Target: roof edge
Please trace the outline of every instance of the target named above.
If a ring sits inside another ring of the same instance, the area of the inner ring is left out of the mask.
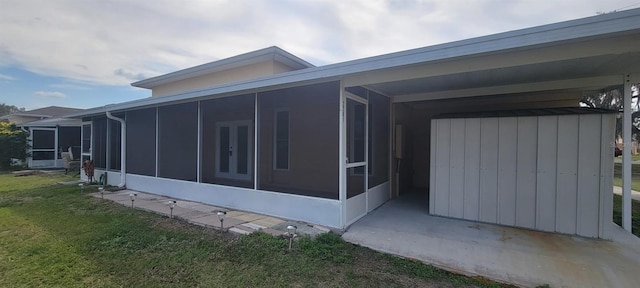
[[[261,49],[222,59],[188,68],[172,72],[154,77],[131,83],[131,86],[150,89],[158,85],[168,83],[202,75],[208,73],[212,73],[224,70],[225,66],[230,66],[229,68],[240,66],[245,62],[249,62],[252,60],[260,60],[264,58],[268,58],[298,69],[302,69],[315,67],[316,66],[276,46],[272,46]]]
[[[600,15],[494,34],[441,44],[402,51],[348,61],[317,67],[276,74],[255,79],[251,79],[160,97],[152,97],[99,107],[68,115],[68,117],[79,117],[102,113],[106,111],[131,109],[137,107],[161,105],[209,95],[224,94],[247,91],[255,91],[292,83],[304,83],[332,79],[338,79],[345,76],[371,71],[456,58],[510,50],[520,48],[533,47],[541,45],[548,45],[593,38],[631,33],[638,34],[640,30],[640,8]]]

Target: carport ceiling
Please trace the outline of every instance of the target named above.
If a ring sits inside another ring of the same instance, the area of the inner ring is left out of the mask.
[[[518,66],[499,68],[420,78],[365,85],[390,96],[414,94],[497,86],[581,78],[598,76],[621,75],[629,71],[638,71],[640,67],[640,52],[616,54],[549,62]],[[604,87],[588,87],[592,89],[606,88]]]

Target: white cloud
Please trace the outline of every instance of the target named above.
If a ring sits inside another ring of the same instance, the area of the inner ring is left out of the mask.
[[[64,93],[55,91],[37,91],[33,93],[35,94],[34,95],[42,97],[53,98],[65,98],[67,97]]]
[[[204,0],[185,3],[181,1],[85,1],[63,0],[54,1],[22,0],[18,1],[3,1],[0,13],[0,66],[17,65],[32,72],[95,84],[126,85],[143,77],[149,77],[266,47],[276,45],[315,64],[327,64],[511,30],[594,15],[598,12],[614,10],[629,5],[627,0],[557,0],[551,5],[545,1],[494,0],[490,1],[436,0],[399,0],[307,1],[282,0],[258,1]]]
[[[89,90],[93,89],[89,87],[88,86],[72,84],[62,83],[58,84],[52,84],[48,86],[52,88],[71,90]]]
[[[7,75],[3,74],[0,74],[0,80],[8,80],[10,81],[17,80],[17,78]]]

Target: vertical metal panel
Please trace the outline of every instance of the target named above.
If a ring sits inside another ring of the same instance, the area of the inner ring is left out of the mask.
[[[505,225],[515,225],[516,213],[516,187],[517,141],[517,127],[518,119],[511,117],[499,118],[499,144],[500,148],[498,152],[498,223]]]
[[[464,152],[465,157],[464,178],[464,186],[463,215],[463,219],[475,220],[479,220],[479,200],[480,172],[480,138],[480,122],[476,119],[465,119],[465,129]]]
[[[537,158],[536,199],[536,229],[546,231],[555,231],[556,211],[557,158],[558,134],[558,116],[542,116],[538,118]]]
[[[532,229],[535,228],[536,214],[536,176],[537,162],[538,128],[537,117],[522,117],[518,118],[517,149],[517,153],[516,200],[516,226],[524,227]]]
[[[600,181],[599,208],[599,238],[607,239],[611,239],[612,217],[613,194],[612,189],[613,185],[612,181],[613,177],[613,160],[614,142],[613,142],[615,131],[615,118],[614,114],[605,114],[601,116],[602,130],[600,153],[601,162],[600,169]]]
[[[450,160],[449,183],[449,212],[448,214],[450,217],[463,218],[464,206],[464,184],[465,160],[465,119],[452,119],[450,129],[451,129],[450,148]]]
[[[449,210],[449,188],[450,146],[451,119],[440,119],[436,121],[437,136],[436,143],[436,173],[435,177],[436,181],[435,186],[435,198],[429,200],[436,202],[435,203],[435,214],[439,215],[448,216]]]
[[[599,211],[598,207],[599,203],[600,177],[600,161],[601,157],[597,157],[600,153],[601,137],[601,116],[597,114],[592,114],[588,115],[579,115],[579,123],[578,174],[577,205],[577,234],[582,236],[593,237],[598,237]]]
[[[557,171],[557,187],[556,210],[556,231],[561,233],[576,234],[577,212],[576,202],[577,194],[577,179],[578,148],[581,143],[578,142],[578,136],[579,118],[574,116],[558,116],[558,138]],[[545,203],[540,204],[545,205]]]
[[[497,223],[497,191],[498,151],[499,147],[498,138],[498,118],[484,118],[480,120],[481,132],[480,177],[480,194],[479,216],[480,221]]]

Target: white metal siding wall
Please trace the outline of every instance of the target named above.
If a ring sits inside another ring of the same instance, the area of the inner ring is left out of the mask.
[[[612,217],[612,187],[613,147],[610,143],[614,133],[614,114],[584,114],[578,115],[450,119],[432,119],[431,147],[430,214],[539,230],[592,237],[608,238]]]

